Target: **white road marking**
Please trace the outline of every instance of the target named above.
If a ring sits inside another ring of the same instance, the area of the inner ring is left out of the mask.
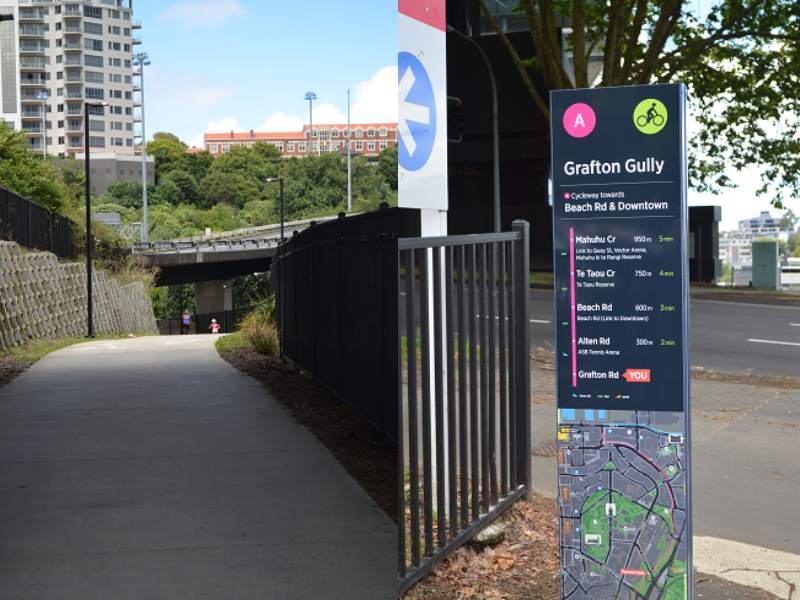
[[[800,343],[796,342],[791,342],[771,340],[754,339],[752,338],[747,340],[748,342],[766,344],[791,346],[800,347]]]
[[[745,302],[699,299],[691,299],[692,304],[698,303],[701,304],[712,304],[731,305],[743,307],[764,308],[773,309],[799,311],[800,307],[791,305],[769,304],[765,304]]]
[[[795,327],[800,327],[800,323],[790,323],[790,326]]]
[[[537,324],[549,324],[552,322],[548,320],[546,320],[530,319],[530,323]]]
[[[738,584],[761,589],[771,593],[784,600],[790,600],[792,585],[800,589],[800,555],[770,549],[733,541],[703,536],[694,536],[694,566],[699,572],[716,576]]]

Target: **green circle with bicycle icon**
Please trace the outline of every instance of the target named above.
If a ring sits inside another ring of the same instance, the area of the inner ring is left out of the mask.
[[[660,100],[649,98],[640,102],[636,107],[633,114],[634,124],[641,133],[651,135],[658,133],[666,126],[668,119],[668,112],[666,107]]]

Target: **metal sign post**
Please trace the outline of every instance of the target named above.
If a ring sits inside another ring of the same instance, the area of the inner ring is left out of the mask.
[[[691,598],[691,541],[689,347],[688,321],[687,182],[685,115],[686,92],[682,84],[552,92],[551,98],[552,174],[554,200],[555,278],[558,423],[558,487],[561,559],[561,597],[576,600]]]
[[[448,181],[447,173],[446,8],[446,0],[398,0],[398,103],[398,206],[420,209],[422,237],[447,236]],[[444,261],[434,270],[432,249],[426,249],[427,277],[426,285],[428,306],[434,307],[435,287],[439,288],[437,296],[443,300],[440,309],[444,311]],[[428,348],[430,380],[428,386],[431,397],[436,397],[437,380],[444,392],[444,414],[447,414],[446,388],[447,372],[444,364],[437,370],[434,359],[436,338],[444,339],[444,335],[431,335]],[[426,315],[428,331],[434,332],[438,328],[444,333],[445,322],[434,323],[434,309]],[[438,469],[447,470],[447,450],[442,456],[435,456],[433,463],[434,481]],[[430,411],[431,445],[435,449],[436,413],[432,402]],[[444,423],[444,437],[449,437]]]

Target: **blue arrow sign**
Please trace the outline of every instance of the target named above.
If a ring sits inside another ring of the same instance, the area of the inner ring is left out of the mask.
[[[426,165],[432,154],[436,139],[437,119],[435,97],[431,80],[424,66],[416,56],[407,52],[400,52],[398,56],[398,78],[400,103],[398,129],[399,144],[398,155],[400,166],[409,171],[418,171]]]

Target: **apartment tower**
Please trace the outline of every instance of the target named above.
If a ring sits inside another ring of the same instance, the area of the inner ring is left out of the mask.
[[[91,107],[88,125],[91,146],[95,151],[119,155],[134,155],[135,91],[132,58],[134,47],[142,42],[134,34],[142,25],[132,20],[132,2],[127,0],[0,0],[0,15],[13,15],[13,21],[0,22],[0,118],[26,133],[30,149],[53,155],[66,156],[84,152],[84,102],[108,102],[108,107]]]

